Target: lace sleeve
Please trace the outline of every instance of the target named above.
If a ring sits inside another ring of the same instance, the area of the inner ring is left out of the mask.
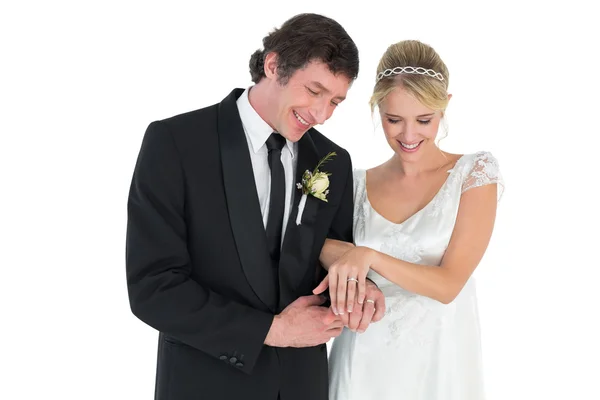
[[[470,189],[490,184],[498,184],[498,202],[500,199],[504,191],[504,181],[499,168],[499,164],[496,158],[489,152],[476,152],[470,171],[466,175],[463,181],[462,188],[462,193]]]

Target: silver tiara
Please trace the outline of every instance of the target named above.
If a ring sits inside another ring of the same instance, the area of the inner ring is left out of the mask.
[[[443,75],[431,69],[426,69],[422,67],[417,67],[408,66],[404,67],[396,67],[392,69],[387,69],[379,73],[377,76],[376,82],[379,82],[383,77],[387,77],[391,75],[406,74],[414,74],[427,75],[439,79],[440,81],[444,81]]]

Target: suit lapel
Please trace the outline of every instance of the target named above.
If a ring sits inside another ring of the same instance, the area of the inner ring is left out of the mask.
[[[236,100],[244,91],[240,89],[236,89],[219,104],[218,126],[223,178],[231,227],[242,266],[247,279],[256,294],[266,306],[275,311],[277,306],[276,271],[272,266],[268,250],[266,236],[247,142],[237,107]]]
[[[319,159],[318,153],[309,131],[298,141],[298,161],[296,171],[296,179],[294,183],[294,200],[286,230],[281,255],[279,269],[280,299],[279,309],[284,308],[298,297],[297,289],[313,266],[309,264],[311,254],[313,250],[314,230],[318,210],[322,201],[312,196],[307,196],[306,202],[300,225],[296,224],[302,192],[296,188],[296,182],[301,182],[304,171],[308,170],[312,171],[318,163]]]

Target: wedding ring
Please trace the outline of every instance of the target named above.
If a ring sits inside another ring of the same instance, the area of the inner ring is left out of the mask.
[[[366,299],[366,302],[369,303],[375,304],[375,301],[371,299]]]
[[[351,277],[347,279],[348,282],[353,281],[358,283],[359,281],[355,278]]]

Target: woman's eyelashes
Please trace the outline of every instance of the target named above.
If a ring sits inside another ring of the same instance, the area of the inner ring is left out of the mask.
[[[401,121],[402,120],[397,119],[387,118],[388,122],[392,124],[395,124]],[[426,125],[430,123],[432,121],[430,120],[417,120],[418,123],[424,125]]]

